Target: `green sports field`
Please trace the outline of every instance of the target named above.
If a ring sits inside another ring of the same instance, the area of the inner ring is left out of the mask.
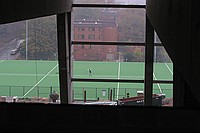
[[[79,62],[77,61],[73,63],[74,72],[74,78],[103,78],[122,79],[126,79],[143,80],[144,78],[144,63],[138,62],[83,62]],[[112,89],[113,94],[114,92],[113,99],[115,99],[122,98],[127,96],[127,93],[129,93],[129,96],[135,96],[137,95],[137,91],[144,91],[144,84],[142,83],[115,83],[83,82],[77,82],[73,83],[74,93],[77,99],[83,99],[83,90],[86,90],[87,99],[89,99],[93,100],[98,98],[103,99],[108,99],[109,93],[111,89]],[[173,80],[172,63],[155,63],[154,66],[154,71],[153,75],[155,80]],[[170,84],[154,84],[154,88],[153,92],[157,94],[161,94],[161,93],[165,94],[168,98],[172,97],[173,93],[172,89],[174,85]],[[88,72],[89,67],[92,71],[92,76],[90,76]]]
[[[57,91],[59,91],[59,82],[57,71],[58,73],[58,63],[55,61],[35,61],[27,60],[29,61],[17,60],[3,60],[1,61],[0,62],[0,95],[3,96],[16,96],[23,97],[43,96],[47,97],[49,95],[50,91],[50,87],[51,87]]]
[[[59,94],[59,86],[58,65],[58,61],[52,61],[18,60],[0,60],[0,95],[3,96],[33,97],[48,97],[51,91],[56,90]],[[100,78],[123,79],[133,79],[144,80],[144,63],[136,62],[99,62],[77,61],[73,61],[73,78]],[[144,91],[144,83],[122,83],[84,82],[73,82],[73,93],[74,99],[81,100],[83,99],[83,92],[85,89],[86,93],[87,99],[91,100],[102,99],[109,99],[109,94],[112,89],[113,95],[113,99],[123,98],[126,97],[129,92],[129,96],[136,96],[138,91]],[[172,63],[154,63],[154,79],[161,80],[172,80],[173,74]],[[164,93],[168,97],[172,97],[173,92],[172,90],[173,86],[170,84],[154,84],[154,93]],[[89,67],[92,71],[92,75],[89,75],[88,71]]]

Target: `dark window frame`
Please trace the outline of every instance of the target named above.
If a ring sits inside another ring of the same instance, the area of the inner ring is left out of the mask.
[[[130,80],[114,79],[89,79],[75,78],[71,77],[71,82],[120,82],[127,83],[125,82],[134,83],[144,83],[144,85],[148,83],[148,85],[147,85],[148,87],[152,85],[153,88],[153,86],[154,83],[173,84],[173,80],[153,80],[151,76],[153,76],[153,72],[151,72],[153,68],[151,65],[153,62],[150,58],[146,60],[145,61],[145,72],[148,71],[152,73],[152,74],[150,77],[147,72],[145,75],[145,79],[143,80]],[[125,5],[107,4],[73,4],[72,7],[89,8],[135,8],[146,9],[146,5]],[[85,42],[79,41],[71,41],[71,45],[110,45],[118,45],[122,44],[125,46],[145,46],[145,50],[147,45],[146,43],[148,42],[143,43],[127,42],[117,42],[119,41],[113,42],[91,42],[83,41]],[[152,88],[151,89],[151,90],[147,92],[146,91],[145,100],[146,98],[145,104],[146,106],[150,106],[152,105],[151,101],[152,97]],[[153,42],[153,47],[157,46],[163,46],[162,43],[157,43]],[[150,59],[150,64],[150,68],[146,66],[146,62],[147,64]],[[154,39],[154,35],[155,34],[151,35],[151,39],[150,40]],[[150,53],[153,54],[153,51],[151,50]],[[147,79],[151,79],[147,81],[144,80]],[[146,19],[148,19],[147,17],[146,15]],[[148,25],[150,24],[146,25],[146,26],[150,26]],[[147,31],[147,27],[145,28]],[[150,48],[151,49],[152,49],[152,47]],[[147,90],[146,88],[145,91]],[[145,37],[147,38],[147,36]],[[147,40],[149,39],[145,39]],[[147,82],[151,82],[149,83]]]

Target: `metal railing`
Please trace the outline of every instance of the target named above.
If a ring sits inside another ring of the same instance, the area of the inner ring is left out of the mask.
[[[59,92],[59,86],[36,86],[36,87],[32,89],[33,90],[29,92],[30,88],[34,87],[32,86],[0,86],[0,96],[10,96],[10,97],[12,96],[25,97],[23,96],[28,97],[49,97],[49,93],[50,94],[55,90],[57,92]],[[27,94],[26,96],[24,95]],[[28,92],[30,93],[27,93]]]
[[[74,101],[96,101],[107,100],[114,101],[120,99],[131,97],[135,97],[139,95],[139,92],[143,92],[144,90],[144,88],[101,88],[83,87],[74,87],[73,92],[73,97]],[[173,89],[171,88],[164,88],[166,89],[162,89],[163,94],[167,97],[165,98],[172,98],[173,94]],[[162,94],[159,89],[154,89],[154,94]],[[119,93],[116,92],[119,91]]]

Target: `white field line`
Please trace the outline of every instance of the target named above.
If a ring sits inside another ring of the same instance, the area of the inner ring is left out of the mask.
[[[120,63],[119,61],[118,68],[118,79],[120,79]],[[119,87],[120,85],[118,81],[117,88],[117,98],[118,100],[119,92]]]
[[[6,60],[1,60],[0,63],[4,62]]]
[[[139,78],[138,79],[140,78],[144,78],[144,76],[122,76],[120,77],[127,78],[137,78],[135,79]]]
[[[161,93],[163,93],[161,88],[158,82],[157,85]],[[155,79],[156,81],[157,79],[154,73],[153,74],[153,75]]]
[[[107,75],[96,75],[93,77],[107,77],[112,78],[117,76]],[[89,75],[87,75],[72,75],[75,77],[85,77]]]
[[[145,76],[122,76],[120,77],[127,78],[143,78]],[[105,75],[95,75],[95,77],[105,77],[112,78],[117,76]],[[74,75],[74,77],[85,77],[89,75],[87,75]]]
[[[173,72],[172,71],[166,63],[165,64],[166,66],[172,75],[173,75]]]
[[[52,68],[45,76],[44,74],[44,77],[37,82],[27,93],[23,96],[23,98],[29,93],[42,81],[55,69],[58,65],[58,64]]]
[[[11,76],[36,76],[36,74],[26,74],[12,73],[0,73],[0,76],[8,76],[6,75]],[[37,76],[43,76],[47,74],[45,74],[37,74]],[[57,74],[50,74],[52,75],[48,75],[51,76],[57,76]]]

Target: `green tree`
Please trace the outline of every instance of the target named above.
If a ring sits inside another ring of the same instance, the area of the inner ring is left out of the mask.
[[[128,52],[124,54],[124,62],[130,62],[134,60],[134,54],[130,52]]]
[[[142,42],[144,41],[144,37],[145,19],[145,14],[144,10],[138,9],[122,9],[118,11],[118,23],[119,41],[127,41]]]
[[[123,56],[125,62],[144,62],[145,56],[144,52],[144,48],[142,47],[136,46],[132,47],[128,46],[123,46],[125,47],[122,47],[119,49]]]
[[[30,20],[28,22],[28,59],[36,59],[49,60],[53,60],[56,58],[55,56],[57,52],[57,37],[56,20],[55,16],[49,16],[51,17],[47,17]],[[25,57],[26,49],[25,43],[24,43],[21,49],[21,58],[23,58]],[[25,32],[24,34],[24,39],[25,37]]]

